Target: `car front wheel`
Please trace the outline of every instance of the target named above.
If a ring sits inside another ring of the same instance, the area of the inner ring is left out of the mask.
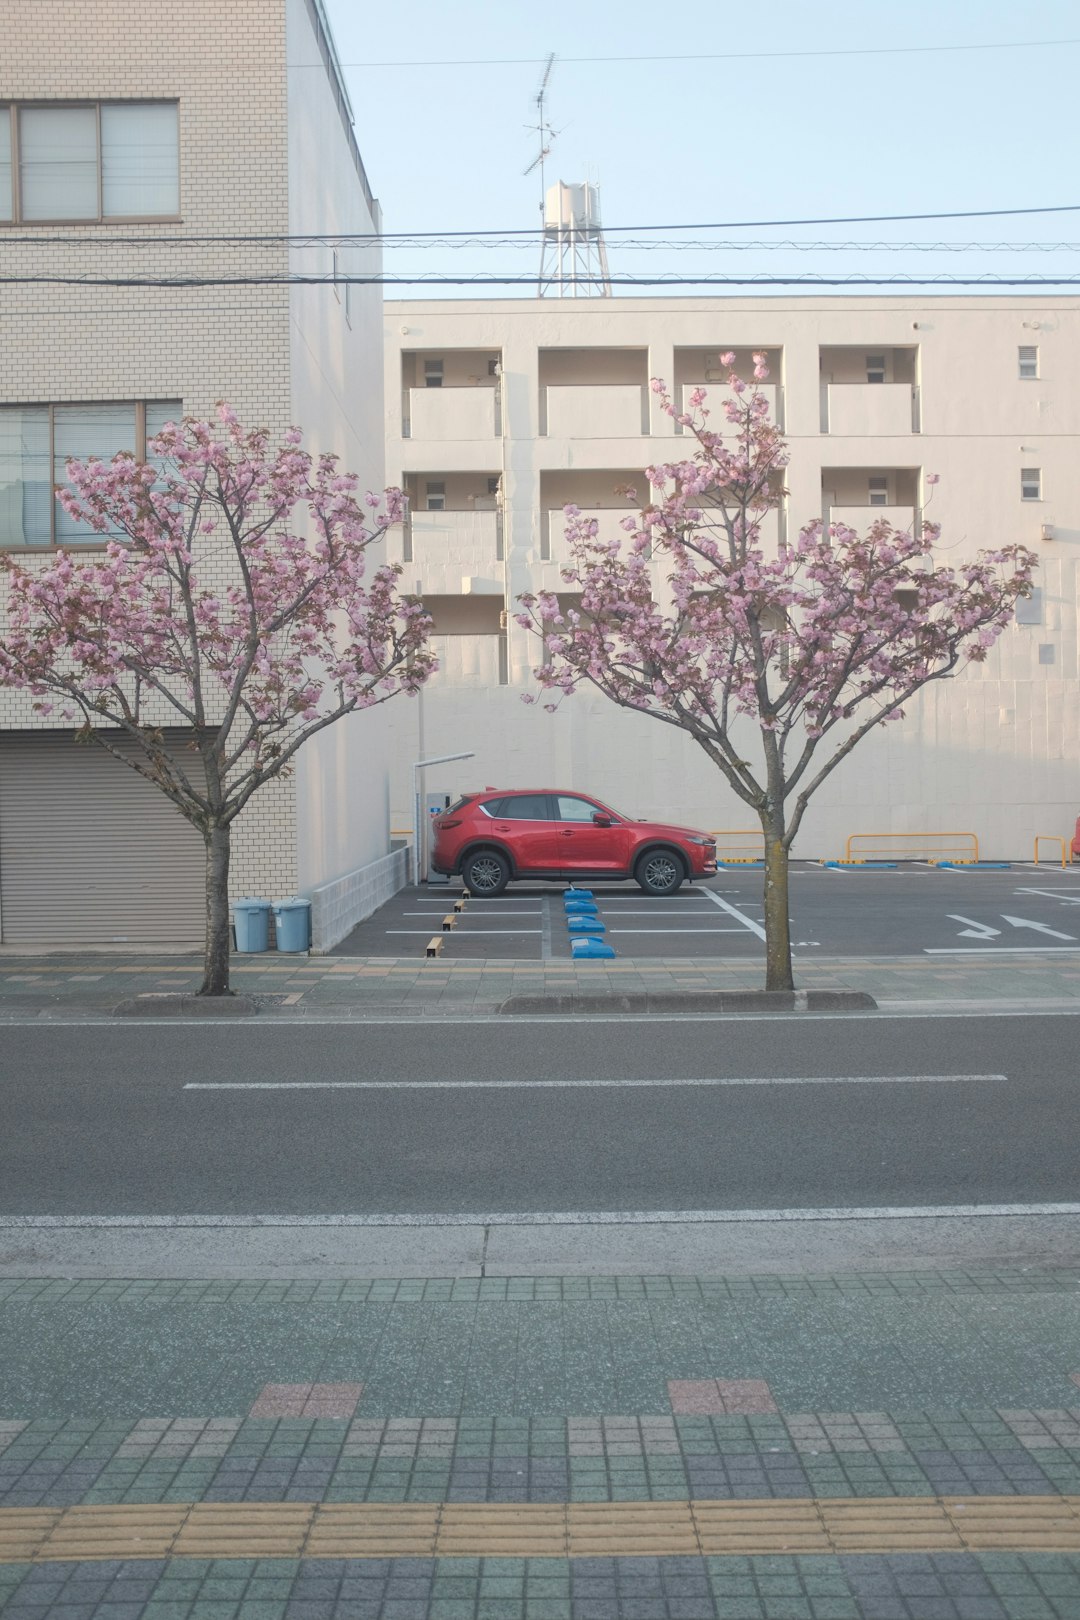
[[[655,896],[665,896],[673,894],[680,888],[684,879],[684,868],[678,856],[668,850],[654,850],[641,857],[634,870],[634,877],[640,888],[647,894]]]
[[[493,850],[481,850],[467,857],[462,866],[461,873],[465,886],[474,897],[496,897],[504,891],[510,878],[510,867],[504,856]]]

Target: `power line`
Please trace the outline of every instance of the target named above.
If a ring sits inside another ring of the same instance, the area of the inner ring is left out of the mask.
[[[640,63],[772,60],[832,57],[911,55],[1067,47],[1080,44],[1080,38],[952,44],[775,51],[674,54],[569,56],[559,55],[560,64],[629,64]],[[480,67],[514,65],[532,66],[544,64],[547,56],[519,58],[429,59],[340,62],[339,67],[355,69]]]
[[[405,246],[431,239],[526,238],[536,240],[536,226],[526,229],[487,229],[377,233],[290,234],[284,233],[181,236],[92,236],[85,234],[58,236],[0,234],[0,245],[120,246],[131,247],[166,245],[172,248],[191,245],[364,245]],[[606,234],[765,229],[847,224],[862,224],[1013,217],[1080,212],[1080,204],[986,210],[954,210],[941,212],[818,217],[794,219],[718,221],[654,225],[604,226]]]
[[[33,274],[0,277],[0,285],[57,285],[81,287],[150,288],[189,288],[323,286],[334,288],[347,285],[516,286],[535,288],[535,275],[487,275],[450,276],[440,273],[359,275],[351,274],[303,275],[292,273],[238,276],[110,277]],[[683,275],[674,273],[661,276],[611,276],[612,285],[626,286],[870,286],[1051,287],[1080,285],[1080,275],[1003,277],[992,275],[965,277],[949,275],[916,275],[878,276],[859,274],[840,276]]]

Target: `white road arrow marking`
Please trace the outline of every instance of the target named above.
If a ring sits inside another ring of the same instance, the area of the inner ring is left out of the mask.
[[[987,939],[1000,936],[1001,931],[958,914],[947,914],[950,920],[955,920],[970,925],[959,932],[959,937],[969,937],[979,939]]]
[[[1002,914],[1004,921],[1017,928],[1027,928],[1061,940],[1076,940],[1075,936],[1055,930],[1044,924]]]

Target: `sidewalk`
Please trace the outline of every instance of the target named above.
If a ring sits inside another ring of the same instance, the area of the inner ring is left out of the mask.
[[[0,1281],[0,1600],[7,1620],[741,1620],[1074,1620],[1080,1611],[1080,1270],[1066,1269],[708,1278],[623,1277],[312,1282]]]
[[[645,958],[590,963],[519,961],[284,956],[235,956],[231,976],[235,991],[259,998],[262,1014],[289,1017],[471,1016],[497,1014],[513,999],[543,997],[558,1011],[558,997],[610,997],[613,1011],[638,1010],[620,1004],[619,998],[761,990],[765,978],[762,961]],[[893,1003],[937,1005],[967,1003],[1019,1009],[1026,1005],[1080,1009],[1080,957],[1050,953],[943,960],[921,956],[797,959],[795,974],[800,989],[857,991],[871,994],[885,1010]],[[202,978],[199,955],[88,950],[37,954],[0,951],[0,1018],[108,1018],[120,1000],[149,992],[194,992]]]

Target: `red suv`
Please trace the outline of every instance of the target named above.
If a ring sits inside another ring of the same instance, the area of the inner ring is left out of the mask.
[[[432,864],[437,873],[461,876],[470,893],[479,897],[500,895],[511,880],[522,878],[617,880],[633,878],[647,895],[672,895],[686,879],[712,876],[716,871],[716,840],[707,833],[674,825],[629,819],[583,794],[544,790],[488,790],[464,795],[433,821],[434,837]]]

